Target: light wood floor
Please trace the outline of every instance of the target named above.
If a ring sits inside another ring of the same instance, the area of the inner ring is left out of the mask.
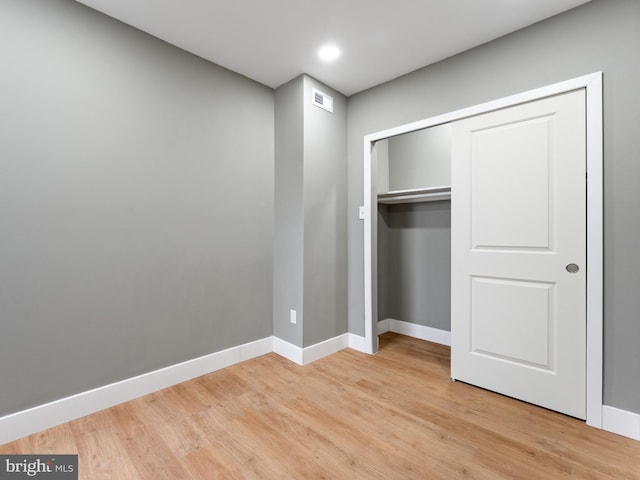
[[[380,352],[373,357],[348,349],[302,368],[272,353],[5,445],[0,447],[0,453],[79,453],[80,479],[158,480],[259,478],[276,479],[548,479],[640,479],[640,442],[587,427],[584,422],[449,380],[449,348],[390,333],[382,335]]]

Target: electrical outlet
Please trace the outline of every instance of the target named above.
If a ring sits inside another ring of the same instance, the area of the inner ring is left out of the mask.
[[[297,323],[297,315],[295,310],[290,310],[290,323],[295,324]]]

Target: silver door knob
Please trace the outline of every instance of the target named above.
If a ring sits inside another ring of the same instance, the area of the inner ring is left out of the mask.
[[[579,267],[578,265],[574,263],[571,263],[566,266],[567,273],[568,272],[573,274],[578,272],[579,271]]]

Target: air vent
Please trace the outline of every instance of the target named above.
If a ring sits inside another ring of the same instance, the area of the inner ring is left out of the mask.
[[[313,99],[312,103],[317,106],[332,113],[333,113],[333,98],[325,93],[314,88],[313,91]]]

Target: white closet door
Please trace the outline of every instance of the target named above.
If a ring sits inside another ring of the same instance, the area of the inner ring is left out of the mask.
[[[585,92],[580,90],[454,122],[452,134],[452,378],[580,418],[586,417],[586,170]]]

